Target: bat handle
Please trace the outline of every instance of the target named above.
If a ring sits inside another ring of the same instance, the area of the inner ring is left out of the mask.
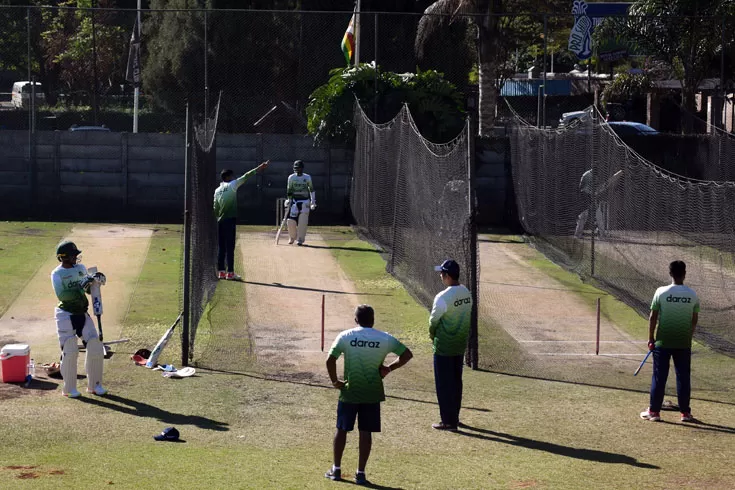
[[[102,341],[103,341],[103,334],[101,320],[101,315],[96,315],[98,323],[99,335],[99,340]]]

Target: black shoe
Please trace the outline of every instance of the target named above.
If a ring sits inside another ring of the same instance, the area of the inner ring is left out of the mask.
[[[365,473],[356,473],[355,476],[355,484],[360,485],[369,485],[370,483],[367,479]]]
[[[333,470],[335,469],[331,468],[325,474],[324,476],[334,481],[340,481],[341,479],[341,469]]]
[[[456,425],[452,425],[446,424],[442,422],[443,423],[438,423],[432,424],[432,428],[437,429],[435,430],[450,431],[455,432],[457,431],[457,427]]]

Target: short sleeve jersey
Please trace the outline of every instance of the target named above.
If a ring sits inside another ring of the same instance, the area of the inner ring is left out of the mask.
[[[651,304],[651,310],[659,312],[658,325],[655,339],[662,348],[691,348],[692,334],[692,314],[700,311],[700,302],[695,292],[687,286],[671,284],[657,289]]]
[[[59,300],[57,307],[72,314],[82,314],[87,313],[89,302],[84,291],[80,285],[80,281],[88,274],[85,266],[81,264],[77,264],[70,268],[64,268],[60,265],[54,269],[51,275],[52,283],[56,295]]]
[[[237,217],[237,189],[243,184],[256,172],[256,168],[247,172],[240,177],[229,182],[221,182],[219,186],[215,191],[214,196],[214,212],[218,221],[225,219]]]
[[[445,356],[455,356],[464,355],[470,330],[472,305],[472,299],[470,291],[463,285],[450,286],[435,296],[429,320],[430,333],[434,335],[433,350],[435,354]]]
[[[299,176],[295,172],[288,177],[287,184],[287,197],[302,200],[310,199],[310,193],[314,191],[311,176],[307,174],[303,173]]]
[[[334,341],[329,352],[330,357],[338,358],[344,353],[344,377],[346,385],[341,391],[339,400],[346,403],[364,404],[381,402],[385,400],[383,381],[379,369],[388,354],[393,353],[399,356],[405,352],[406,346],[389,334],[375,329],[358,326],[352,329],[341,332]]]

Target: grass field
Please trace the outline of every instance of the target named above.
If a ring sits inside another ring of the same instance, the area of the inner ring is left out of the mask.
[[[173,381],[131,363],[129,356],[137,347],[149,346],[175,318],[179,305],[180,237],[176,226],[160,226],[155,232],[123,326],[123,334],[132,338],[106,364],[105,383],[111,390],[109,397],[61,398],[57,380],[36,380],[32,388],[0,385],[0,425],[4,441],[0,456],[0,488],[342,488],[350,484],[326,481],[322,475],[330,465],[337,392],[330,388],[325,371],[317,382],[283,378],[263,370],[250,358],[250,368],[232,374],[199,369],[195,377]],[[438,417],[426,324],[427,315],[386,271],[380,254],[360,252],[372,247],[356,238],[348,228],[320,229],[343,271],[384,318],[393,318],[389,329],[416,353],[413,361],[386,379],[387,402],[383,404],[383,432],[375,437],[367,473],[375,488],[499,489],[682,488],[731,489],[735,476],[731,455],[735,454],[735,404],[697,401],[694,410],[701,424],[682,425],[675,412],[664,412],[664,423],[643,422],[636,415],[647,406],[647,396],[640,392],[465,370],[462,420],[469,427],[457,433],[440,433],[429,428]],[[44,233],[26,233],[28,223],[3,223],[2,227],[4,263],[3,300],[9,302],[22,290],[23,278],[35,270],[68,226],[49,224],[31,224]],[[209,327],[244,328],[244,284],[227,281],[217,289]],[[343,463],[343,475],[353,476],[357,458],[356,436],[350,435]],[[177,426],[185,443],[156,443],[151,437],[167,426]],[[167,360],[178,365],[176,340],[166,348]],[[552,270],[557,280],[574,281],[562,270]],[[610,303],[608,314],[625,307]]]

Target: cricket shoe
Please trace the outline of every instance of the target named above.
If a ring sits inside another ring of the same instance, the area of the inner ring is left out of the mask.
[[[289,245],[293,244],[295,240],[293,239],[289,239],[288,243]]]
[[[78,391],[73,391],[69,393],[66,393],[62,392],[62,395],[69,398],[77,398],[81,396],[81,393]]]
[[[238,275],[233,272],[231,272],[227,274],[226,279],[229,280],[241,281],[242,279],[242,277]]]
[[[681,422],[691,422],[695,421],[694,417],[693,416],[690,412],[682,412],[681,415]]]
[[[108,393],[108,390],[100,385],[101,384],[97,384],[93,389],[87,388],[87,393],[93,394],[99,396],[103,396]]]
[[[371,483],[367,480],[365,472],[359,472],[355,474],[355,484],[358,485],[368,485]]]
[[[221,279],[226,279],[226,272],[224,271],[219,271],[218,274],[218,279],[223,280]]]
[[[340,481],[341,479],[341,469],[337,469],[331,468],[325,473],[325,477],[334,481]]]
[[[298,242],[297,240],[297,245],[300,246],[302,246],[304,243],[304,241],[300,240]]]
[[[446,431],[456,432],[457,430],[457,426],[455,425],[446,424],[442,422],[443,423],[438,423],[432,424],[432,428],[437,430]]]
[[[661,420],[660,416],[660,412],[653,412],[648,409],[640,413],[640,417],[645,420],[654,421],[659,421]]]

